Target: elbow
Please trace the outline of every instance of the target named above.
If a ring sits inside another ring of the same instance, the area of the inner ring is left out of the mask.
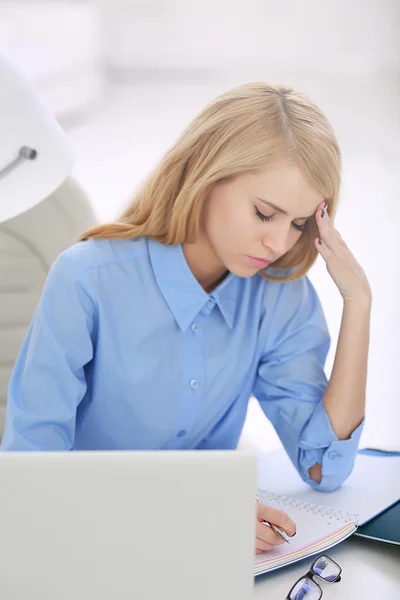
[[[322,480],[318,483],[312,481],[311,486],[317,491],[325,493],[333,492],[337,490],[341,487],[343,481],[331,478],[322,478]]]
[[[317,491],[324,492],[326,493],[335,491],[339,489],[350,473],[324,473],[322,465],[320,463],[316,463],[308,469],[308,474],[304,479],[311,487]]]
[[[305,480],[311,487],[317,491],[328,493],[338,490],[346,480],[352,471],[352,467],[348,472],[326,473],[319,463],[309,468],[308,476]]]
[[[314,465],[310,467],[308,472],[309,474],[310,479],[317,483],[320,483],[322,479],[322,468],[321,464],[317,463],[314,464]]]

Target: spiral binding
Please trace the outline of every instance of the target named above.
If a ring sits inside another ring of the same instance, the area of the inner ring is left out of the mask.
[[[259,490],[259,497],[267,504],[272,502],[278,505],[301,510],[306,510],[307,512],[311,512],[316,515],[327,516],[337,520],[342,520],[345,522],[353,522],[357,525],[359,522],[360,515],[358,513],[344,512],[343,511],[322,505],[296,500],[292,498],[263,490]]]

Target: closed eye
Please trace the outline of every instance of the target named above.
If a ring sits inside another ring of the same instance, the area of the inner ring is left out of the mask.
[[[259,211],[257,207],[255,207],[257,216],[264,222],[266,222],[270,221],[272,217],[267,216],[263,214]]]
[[[301,225],[299,225],[293,222],[292,221],[292,226],[297,230],[301,232],[304,232],[305,228],[305,225],[307,224]]]
[[[259,219],[263,221],[264,222],[270,222],[273,216],[267,216],[260,212],[257,207],[255,207],[256,213]],[[299,225],[293,222],[292,221],[292,225],[297,231],[304,232],[306,224],[306,223],[303,225]]]

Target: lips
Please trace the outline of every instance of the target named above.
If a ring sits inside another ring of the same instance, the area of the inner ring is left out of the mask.
[[[253,265],[260,268],[264,268],[269,265],[272,261],[267,259],[263,259],[263,258],[249,256],[248,258]]]

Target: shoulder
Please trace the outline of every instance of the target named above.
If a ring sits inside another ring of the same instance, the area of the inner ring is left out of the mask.
[[[288,340],[290,344],[295,344],[300,350],[313,345],[320,345],[328,349],[330,338],[326,320],[322,306],[313,284],[308,276],[303,276],[295,280],[283,282],[273,281],[263,279],[264,293],[264,315],[265,323],[268,333],[268,345],[269,350]]]
[[[303,307],[312,305],[314,307],[316,303],[319,303],[319,298],[316,290],[309,277],[307,276],[303,276],[293,281],[283,282],[279,284],[282,286],[282,295],[287,299],[298,309]]]
[[[299,318],[306,318],[313,314],[322,312],[321,304],[316,290],[309,277],[306,275],[292,281],[272,281],[259,277],[264,294],[264,306],[266,310],[275,314],[288,318],[295,315]],[[284,276],[286,272],[273,273],[279,277]]]
[[[128,264],[134,265],[138,259],[148,256],[147,243],[143,237],[136,240],[120,240],[90,239],[83,242],[79,242],[62,252],[53,263],[49,272],[46,283],[47,288],[52,285],[63,286],[82,286],[87,288],[89,280],[94,280],[94,271],[99,270],[108,278],[113,275],[114,271]]]
[[[143,237],[136,240],[124,240],[90,239],[86,241],[75,244],[60,254],[55,262],[66,264],[74,265],[77,270],[83,272],[97,267],[117,265],[126,262],[134,262],[135,260],[148,254],[146,241]]]

